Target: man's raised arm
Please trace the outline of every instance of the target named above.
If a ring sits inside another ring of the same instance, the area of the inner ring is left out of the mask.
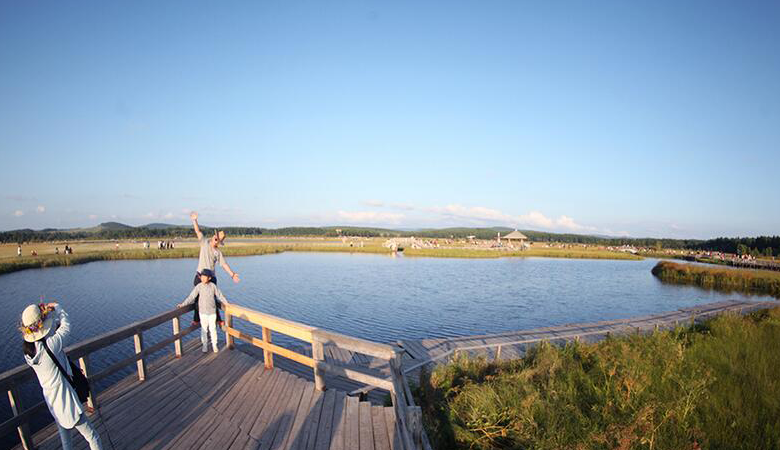
[[[204,237],[200,229],[197,221],[198,217],[198,216],[197,212],[192,212],[190,215],[197,238],[200,240]]]

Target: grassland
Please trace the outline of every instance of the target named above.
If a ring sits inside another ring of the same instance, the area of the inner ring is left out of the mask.
[[[780,352],[775,351],[780,338],[780,308],[744,317],[729,315],[690,328],[608,339],[596,344],[571,343],[562,348],[543,344],[529,351],[524,359],[497,363],[463,357],[423,375],[417,394],[424,411],[426,429],[436,449],[577,449],[780,449]]]
[[[577,259],[606,259],[629,260],[640,260],[644,258],[629,253],[608,251],[590,247],[558,248],[531,247],[525,250],[510,250],[463,248],[440,248],[404,249],[404,256],[427,257],[472,258],[528,257],[570,258]]]
[[[665,282],[692,285],[725,291],[732,291],[757,294],[766,294],[780,299],[780,272],[763,270],[711,267],[689,264],[683,264],[666,261],[660,261],[652,270],[653,275]]]
[[[105,248],[115,248],[115,244],[101,243],[88,243],[74,244],[74,254],[68,255],[55,255],[51,251],[37,256],[8,257],[0,259],[0,274],[9,273],[25,269],[75,265],[97,261],[159,259],[194,258],[198,256],[199,248],[196,242],[189,242],[170,250],[143,249],[142,244],[120,244],[120,249],[109,250]],[[303,241],[299,243],[238,243],[221,249],[225,256],[247,256],[271,254],[290,251],[343,252],[356,253],[380,253],[389,254],[391,250],[377,245],[367,245],[363,247],[339,243],[317,244]]]
[[[0,245],[0,274],[13,272],[24,269],[74,265],[103,260],[179,258],[195,258],[198,253],[198,243],[193,239],[176,242],[176,248],[170,250],[144,249],[141,241],[85,241],[67,242],[75,251],[70,255],[61,254],[66,242],[44,242],[24,244],[22,257],[16,257],[16,245],[8,244]],[[390,250],[382,246],[384,239],[378,238],[346,240],[335,238],[303,238],[249,239],[236,238],[228,240],[229,244],[221,249],[226,256],[241,256],[260,255],[290,251],[367,253],[389,254]],[[463,247],[419,249],[408,248],[403,252],[405,256],[414,257],[481,258],[516,257],[544,257],[635,260],[642,258],[628,253],[614,252],[585,246],[567,247],[568,248],[535,247],[522,251],[512,251]],[[56,247],[61,251],[59,255],[55,254]],[[30,256],[34,250],[38,256]],[[152,247],[157,243],[153,240]]]

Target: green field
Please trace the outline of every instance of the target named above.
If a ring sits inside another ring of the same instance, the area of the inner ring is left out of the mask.
[[[725,291],[732,291],[756,294],[765,294],[780,298],[780,272],[763,270],[714,267],[677,263],[669,261],[660,261],[652,270],[653,274],[661,280],[668,283],[692,285]]]
[[[596,344],[571,343],[564,347],[542,344],[529,351],[524,359],[497,363],[463,357],[423,375],[417,394],[424,411],[424,424],[436,450],[534,449],[552,450],[629,449],[780,449],[780,352],[776,351],[780,336],[780,307],[745,317],[726,315],[690,328],[608,339]]]
[[[642,260],[642,257],[628,253],[603,250],[590,247],[557,248],[532,247],[525,250],[512,250],[465,248],[435,248],[413,249],[408,248],[404,250],[404,256],[425,257],[474,258],[526,257],[540,257],[586,259]]]
[[[199,250],[197,246],[191,245],[170,250],[142,249],[135,248],[127,250],[103,250],[80,252],[69,255],[57,255],[49,254],[38,256],[9,257],[0,259],[0,274],[9,273],[25,269],[76,265],[95,261],[190,258],[197,258]],[[224,256],[249,256],[279,253],[289,251],[337,252],[360,253],[373,253],[390,254],[390,250],[381,246],[371,245],[360,247],[345,245],[317,245],[305,243],[297,244],[273,244],[264,244],[239,245],[221,248]]]

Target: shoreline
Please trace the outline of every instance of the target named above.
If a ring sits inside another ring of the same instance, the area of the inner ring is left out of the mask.
[[[8,257],[0,259],[0,275],[31,269],[35,269],[76,265],[99,261],[161,259],[198,258],[199,248],[192,246],[166,250],[148,249],[103,250],[89,251],[67,255],[54,255],[48,254],[36,256]],[[431,249],[407,249],[402,253],[408,257],[491,259],[509,257],[537,257],[581,259],[641,260],[645,258],[629,254],[595,250],[538,248],[519,251],[503,251],[460,248],[435,248]],[[241,256],[256,256],[281,253],[289,251],[306,252],[319,252],[383,254],[388,255],[394,254],[389,248],[375,245],[358,246],[286,243],[282,244],[264,243],[223,247],[221,250],[226,257]]]
[[[663,282],[681,285],[692,285],[707,289],[712,289],[724,292],[738,292],[748,294],[767,295],[780,300],[780,273],[775,271],[719,266],[707,267],[709,266],[680,263],[669,261],[659,261],[652,269],[652,274]]]

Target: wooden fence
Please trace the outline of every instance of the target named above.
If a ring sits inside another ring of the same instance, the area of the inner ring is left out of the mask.
[[[194,309],[193,304],[156,315],[68,347],[64,350],[71,360],[78,363],[90,382],[90,394],[87,406],[96,407],[98,399],[93,384],[129,365],[136,364],[138,377],[142,381],[146,379],[146,361],[148,356],[159,351],[172,344],[175,356],[180,357],[182,353],[181,338],[200,327],[194,325],[180,331],[180,316]],[[17,428],[24,449],[35,449],[29,427],[29,421],[34,415],[47,411],[46,404],[42,401],[26,409],[20,402],[19,389],[21,384],[36,379],[35,374],[32,368],[25,364],[0,374],[0,388],[7,391],[13,417],[0,424],[0,435],[4,436]],[[89,359],[90,354],[116,343],[132,337],[135,351],[132,356],[117,362],[97,373],[91,375]],[[149,347],[145,347],[143,336],[146,331],[169,321],[172,322],[173,335]]]
[[[341,377],[387,390],[390,394],[405,448],[422,450],[430,448],[422,426],[421,408],[415,405],[408,383],[401,369],[401,359],[403,351],[398,347],[369,341],[344,335],[262,313],[243,307],[232,304],[225,307],[225,330],[227,337],[227,346],[232,349],[234,337],[263,349],[266,368],[273,368],[273,356],[277,355],[290,359],[313,369],[316,389],[322,391],[326,389],[325,374]],[[391,374],[390,379],[380,377],[375,374],[368,373],[362,368],[356,365],[338,365],[326,362],[324,348],[327,344],[351,351],[388,361]],[[280,333],[311,344],[313,357],[273,344],[271,331]],[[261,327],[261,338],[249,335],[234,328],[234,319],[241,319]]]
[[[401,369],[401,349],[394,346],[376,343],[317,328],[256,311],[235,304],[225,305],[225,331],[227,348],[233,348],[235,339],[241,339],[263,350],[265,367],[270,369],[274,367],[273,356],[278,355],[312,368],[317,390],[326,390],[325,374],[342,377],[386,390],[390,393],[404,447],[408,449],[423,450],[430,448],[422,424],[420,407],[415,405],[408,383]],[[92,387],[87,406],[97,406],[98,397],[93,384],[124,368],[135,363],[140,382],[146,379],[146,360],[148,356],[159,351],[172,344],[175,356],[180,357],[182,353],[181,338],[199,327],[195,325],[180,330],[180,316],[192,310],[194,306],[190,305],[163,313],[104,334],[64,349],[73,362],[78,360]],[[0,424],[0,435],[6,435],[16,428],[25,449],[35,449],[29,427],[30,418],[48,409],[43,401],[25,409],[20,403],[19,386],[36,378],[32,369],[25,364],[0,374],[0,388],[7,390],[13,417]],[[339,365],[325,361],[324,346],[331,346],[389,361],[390,378],[384,378],[355,365]],[[133,339],[135,353],[95,374],[90,373],[89,354],[129,338]],[[312,344],[312,357],[294,351],[274,344],[272,338],[272,331]],[[149,347],[144,346],[143,332],[169,321],[172,322],[173,335]],[[261,337],[252,336],[234,328],[234,320],[243,320],[261,327]]]

